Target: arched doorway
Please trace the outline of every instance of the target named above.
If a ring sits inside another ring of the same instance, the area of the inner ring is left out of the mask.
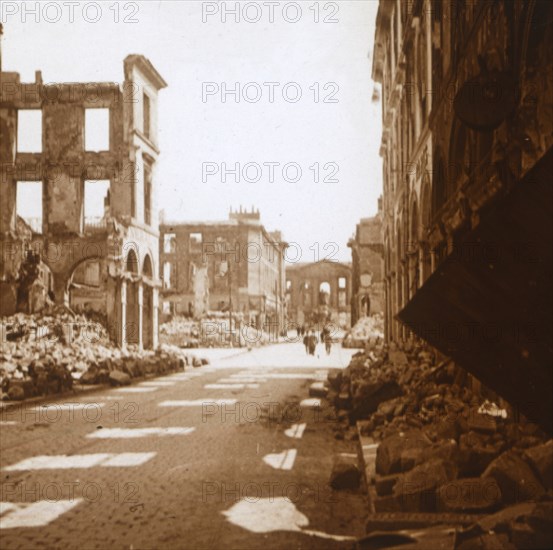
[[[421,240],[423,249],[422,252],[422,261],[421,284],[424,283],[431,273],[432,269],[431,253],[428,241],[428,233],[431,225],[432,207],[432,191],[429,176],[426,174],[423,180],[421,193],[420,212],[421,219],[420,220]]]
[[[435,220],[436,216],[443,205],[446,202],[447,196],[445,168],[442,154],[440,148],[435,148],[433,156],[432,185],[431,214],[432,219]]]
[[[312,320],[317,323],[323,323],[330,319],[331,315],[331,286],[328,281],[324,281],[319,284],[318,301],[318,306],[316,316],[317,317]]]
[[[411,207],[410,224],[410,231],[409,282],[409,298],[411,298],[420,286],[420,256],[420,229],[418,208],[416,199],[414,199]]]
[[[330,306],[330,301],[331,287],[329,282],[325,281],[319,285],[319,306]]]
[[[130,279],[128,279],[126,285],[126,311],[124,331],[125,343],[137,345],[139,342],[139,329],[140,331],[139,314],[138,281]],[[138,257],[132,248],[128,253],[126,261],[126,272],[131,274],[138,275]]]
[[[154,327],[153,318],[154,314],[153,299],[153,287],[150,285],[148,280],[152,280],[154,271],[150,256],[146,255],[142,271],[143,275],[146,280],[143,285],[143,293],[142,332],[142,344],[145,349],[149,349],[153,348],[153,325]]]
[[[106,282],[102,274],[103,270],[101,261],[98,259],[88,259],[78,264],[73,271],[69,279],[69,304],[71,309],[76,312],[80,312],[105,317],[107,288]]]
[[[369,296],[365,294],[360,297],[359,310],[359,317],[368,317],[370,314],[370,309],[371,303],[370,298]]]

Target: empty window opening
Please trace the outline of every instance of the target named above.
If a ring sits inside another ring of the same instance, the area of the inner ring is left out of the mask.
[[[171,280],[172,270],[172,264],[169,262],[165,262],[163,266],[163,285],[164,289],[168,289],[172,288]]]
[[[220,277],[225,277],[229,271],[229,262],[225,260],[223,261],[218,262],[217,275]]]
[[[291,292],[292,290],[292,282],[291,280],[287,280],[286,283],[286,290],[287,292]]]
[[[174,233],[166,233],[168,234],[164,234],[164,253],[174,253],[176,250],[176,234]]]
[[[43,186],[41,181],[18,181],[16,192],[16,215],[23,219],[26,224],[36,233],[42,233],[43,204],[42,203],[43,198],[42,196]]]
[[[338,280],[338,288],[341,289],[345,289],[346,287],[347,282],[346,277],[339,277]]]
[[[17,148],[18,152],[38,153],[42,152],[42,111],[38,109],[24,109],[18,110],[17,131]]]
[[[74,272],[72,279],[72,283],[79,285],[92,286],[96,287],[100,286],[101,281],[100,274],[100,261],[91,260],[90,261],[86,261],[79,265]]]
[[[85,109],[85,151],[106,151],[110,149],[110,144],[109,135],[110,131],[109,116],[109,108],[93,108],[89,109]]]
[[[189,241],[190,247],[190,251],[194,251],[196,252],[201,251],[203,238],[202,237],[202,233],[190,233]]]
[[[151,125],[151,105],[149,96],[145,92],[143,95],[143,132],[146,137],[150,139]]]
[[[144,163],[144,221],[146,225],[151,225],[151,199],[152,177],[152,171],[150,166]]]
[[[319,305],[329,305],[330,301],[330,299],[331,287],[329,283],[325,281],[320,284],[319,289]]]
[[[132,247],[128,252],[126,262],[126,271],[133,273],[137,273],[139,272],[138,263],[138,256],[134,249]]]
[[[85,228],[105,227],[106,223],[106,219],[109,214],[109,198],[110,180],[85,180],[84,185],[84,222]]]

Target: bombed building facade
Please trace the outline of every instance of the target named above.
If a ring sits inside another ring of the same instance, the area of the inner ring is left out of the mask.
[[[359,318],[371,315],[384,313],[384,254],[382,240],[382,212],[381,208],[382,200],[379,198],[379,211],[375,216],[361,219],[357,225],[354,236],[349,240],[348,245],[351,249],[352,255],[352,285],[351,308],[351,324],[355,324]]]
[[[15,312],[38,310],[47,302],[68,306],[77,311],[93,311],[103,318],[113,341],[121,345],[133,344],[146,348],[156,348],[158,339],[158,294],[161,284],[158,277],[159,237],[155,200],[155,174],[158,155],[157,122],[158,92],[167,85],[149,61],[141,55],[129,55],[124,61],[124,81],[122,85],[105,82],[44,84],[39,71],[33,83],[22,83],[17,72],[2,72],[0,115],[1,132],[0,161],[2,165],[0,227],[2,254],[0,270],[1,315],[10,315]],[[39,277],[42,297],[30,304],[26,292],[34,287]]]
[[[279,231],[268,232],[261,223],[259,210],[244,211],[241,206],[238,211],[230,211],[228,220],[179,223],[161,223],[160,228],[160,276],[163,282],[162,297],[162,311],[165,318],[175,314],[200,319],[212,312],[230,313],[241,321],[260,330],[281,333],[286,317],[284,294],[284,257],[286,246]]]
[[[290,325],[321,325],[328,321],[343,328],[351,327],[351,318],[350,303],[352,294],[352,265],[325,259],[320,261],[310,263],[302,262],[286,265],[286,289],[288,314]]]
[[[382,88],[383,132],[381,147],[384,179],[383,232],[385,255],[386,338],[400,343],[414,334],[426,340],[513,403],[519,403],[523,411],[550,429],[551,377],[551,250],[552,216],[551,212],[553,58],[551,44],[553,3],[539,0],[469,1],[442,2],[381,0],[378,11],[372,76]]]

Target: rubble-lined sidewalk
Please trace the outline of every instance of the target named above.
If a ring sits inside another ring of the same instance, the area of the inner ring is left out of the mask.
[[[369,493],[371,513],[367,523],[368,540],[361,544],[385,544],[377,547],[396,547],[399,529],[408,542],[426,547],[437,542],[444,548],[466,549],[511,548],[553,548],[553,441],[537,425],[521,419],[515,423],[511,409],[489,391],[472,392],[464,382],[465,373],[446,360],[439,363],[431,351],[419,345],[404,352],[373,342],[370,351],[356,354],[347,369],[330,371],[328,400],[334,404],[341,426],[336,436],[343,437],[343,429],[356,425],[359,434],[362,465]]]
[[[1,323],[0,382],[2,401],[19,401],[63,393],[74,389],[76,382],[87,385],[110,384],[116,386],[130,384],[133,378],[158,375],[185,369],[186,365],[196,367],[209,362],[192,355],[188,355],[171,346],[163,346],[155,351],[140,350],[136,347],[118,348],[110,342],[107,332],[101,323],[92,321],[83,315],[75,314],[63,308],[57,308],[43,314],[19,314],[3,319]]]

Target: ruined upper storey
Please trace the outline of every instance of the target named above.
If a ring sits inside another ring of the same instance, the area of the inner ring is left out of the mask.
[[[124,80],[121,85],[109,82],[65,83],[44,83],[40,71],[36,73],[35,82],[22,84],[18,73],[6,72],[1,73],[0,100],[1,133],[0,158],[2,165],[1,190],[3,199],[1,208],[0,233],[15,232],[17,214],[27,221],[36,232],[45,234],[64,233],[82,234],[87,228],[101,225],[108,215],[124,223],[157,228],[153,188],[154,165],[159,153],[157,131],[157,102],[159,90],[167,84],[149,61],[141,55],[128,55],[124,62]],[[30,194],[36,199],[42,197],[42,211],[29,213],[29,205],[22,204]],[[18,194],[18,186],[24,190]]]

